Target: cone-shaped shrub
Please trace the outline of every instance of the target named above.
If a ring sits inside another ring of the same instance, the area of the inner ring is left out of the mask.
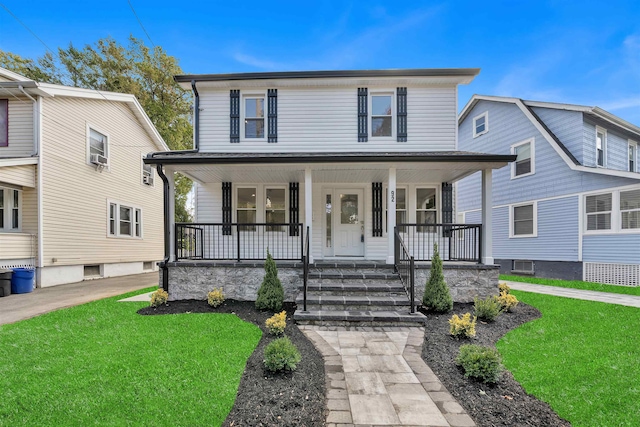
[[[267,258],[265,262],[265,275],[261,287],[259,288],[257,298],[255,304],[256,308],[260,310],[268,310],[275,313],[281,310],[284,298],[284,291],[281,283],[277,275],[277,268],[275,262],[267,249]]]
[[[431,263],[430,276],[426,284],[423,299],[423,304],[427,310],[429,310],[440,313],[445,313],[449,311],[453,308],[453,302],[448,287],[445,282],[444,278],[442,261],[439,254],[437,243],[434,243],[434,249]]]

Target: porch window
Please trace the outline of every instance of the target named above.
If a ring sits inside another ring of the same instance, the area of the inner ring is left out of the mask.
[[[406,189],[396,187],[396,225],[406,223]],[[387,230],[387,234],[389,232],[388,227],[388,206],[386,210],[385,223],[385,230]],[[398,230],[401,232],[404,232],[404,228]],[[386,197],[384,201],[388,200]]]
[[[632,191],[624,191],[620,192],[621,227],[623,230],[640,229],[640,190],[634,190]]]
[[[267,188],[265,198],[265,222],[268,224],[282,224],[286,222],[286,209],[285,188]],[[266,230],[269,231],[282,231],[284,230],[282,226],[268,226]]]
[[[236,219],[238,224],[255,224],[256,222],[257,211],[256,192],[257,192],[255,187],[237,188]],[[242,231],[255,231],[255,226],[247,226],[239,228]]]
[[[8,147],[8,99],[0,99],[0,147]]]
[[[517,156],[516,161],[512,165],[512,171],[511,178],[526,176],[534,173],[534,161],[533,152],[534,148],[533,143],[533,139],[531,139],[514,145],[511,148],[511,152]]]
[[[264,96],[250,96],[244,98],[244,106],[245,108],[244,113],[245,133],[244,137],[248,139],[263,139],[265,136],[265,127],[264,123],[265,113],[264,108],[265,100]]]
[[[605,167],[606,161],[606,130],[596,127],[596,140],[597,166]]]
[[[125,237],[142,238],[142,209],[121,204],[114,202],[108,202],[108,219],[107,234],[111,237]]]
[[[416,224],[433,224],[437,223],[437,215],[436,192],[436,188],[418,188],[416,191]],[[435,232],[435,227],[417,227],[417,232]]]
[[[393,117],[393,96],[390,94],[372,94],[371,99],[371,137],[392,137]]]
[[[536,226],[536,203],[512,207],[512,224],[511,231],[512,229],[511,237],[534,237],[537,235]]]
[[[598,195],[586,196],[586,203],[587,229],[590,231],[595,230],[611,230],[611,224],[612,198],[612,193],[607,193]]]

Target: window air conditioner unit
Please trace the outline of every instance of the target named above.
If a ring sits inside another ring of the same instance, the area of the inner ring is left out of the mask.
[[[147,185],[153,185],[154,181],[153,177],[152,177],[148,175],[144,175],[143,178],[143,183]]]
[[[90,162],[95,165],[102,166],[106,166],[108,162],[108,159],[104,156],[97,154],[91,154],[90,158]]]

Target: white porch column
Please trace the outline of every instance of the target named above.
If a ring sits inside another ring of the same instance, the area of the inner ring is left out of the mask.
[[[169,245],[170,247],[170,261],[175,261],[175,189],[174,170],[169,169],[164,173],[166,174],[169,186],[169,215],[170,231],[169,235],[170,241]]]
[[[305,171],[305,221],[303,229],[303,232],[306,232],[306,228],[309,227],[309,243],[311,247],[313,242],[312,235],[312,222],[313,218],[312,203],[312,173],[310,168],[306,168]],[[309,262],[312,263],[313,262],[312,247],[310,249]]]
[[[396,183],[396,168],[390,168],[388,178],[387,205],[387,223],[388,251],[387,264],[394,264],[394,229],[396,222],[396,202],[397,198]]]
[[[484,169],[482,172],[482,238],[481,243],[482,263],[486,265],[493,265],[494,261],[492,247],[492,169]]]

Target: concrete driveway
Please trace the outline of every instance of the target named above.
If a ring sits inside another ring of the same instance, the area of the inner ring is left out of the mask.
[[[12,323],[56,310],[145,288],[158,285],[159,277],[158,272],[99,279],[89,280],[81,282],[50,287],[37,289],[30,293],[24,294],[15,294],[5,297],[0,297],[0,325]]]

